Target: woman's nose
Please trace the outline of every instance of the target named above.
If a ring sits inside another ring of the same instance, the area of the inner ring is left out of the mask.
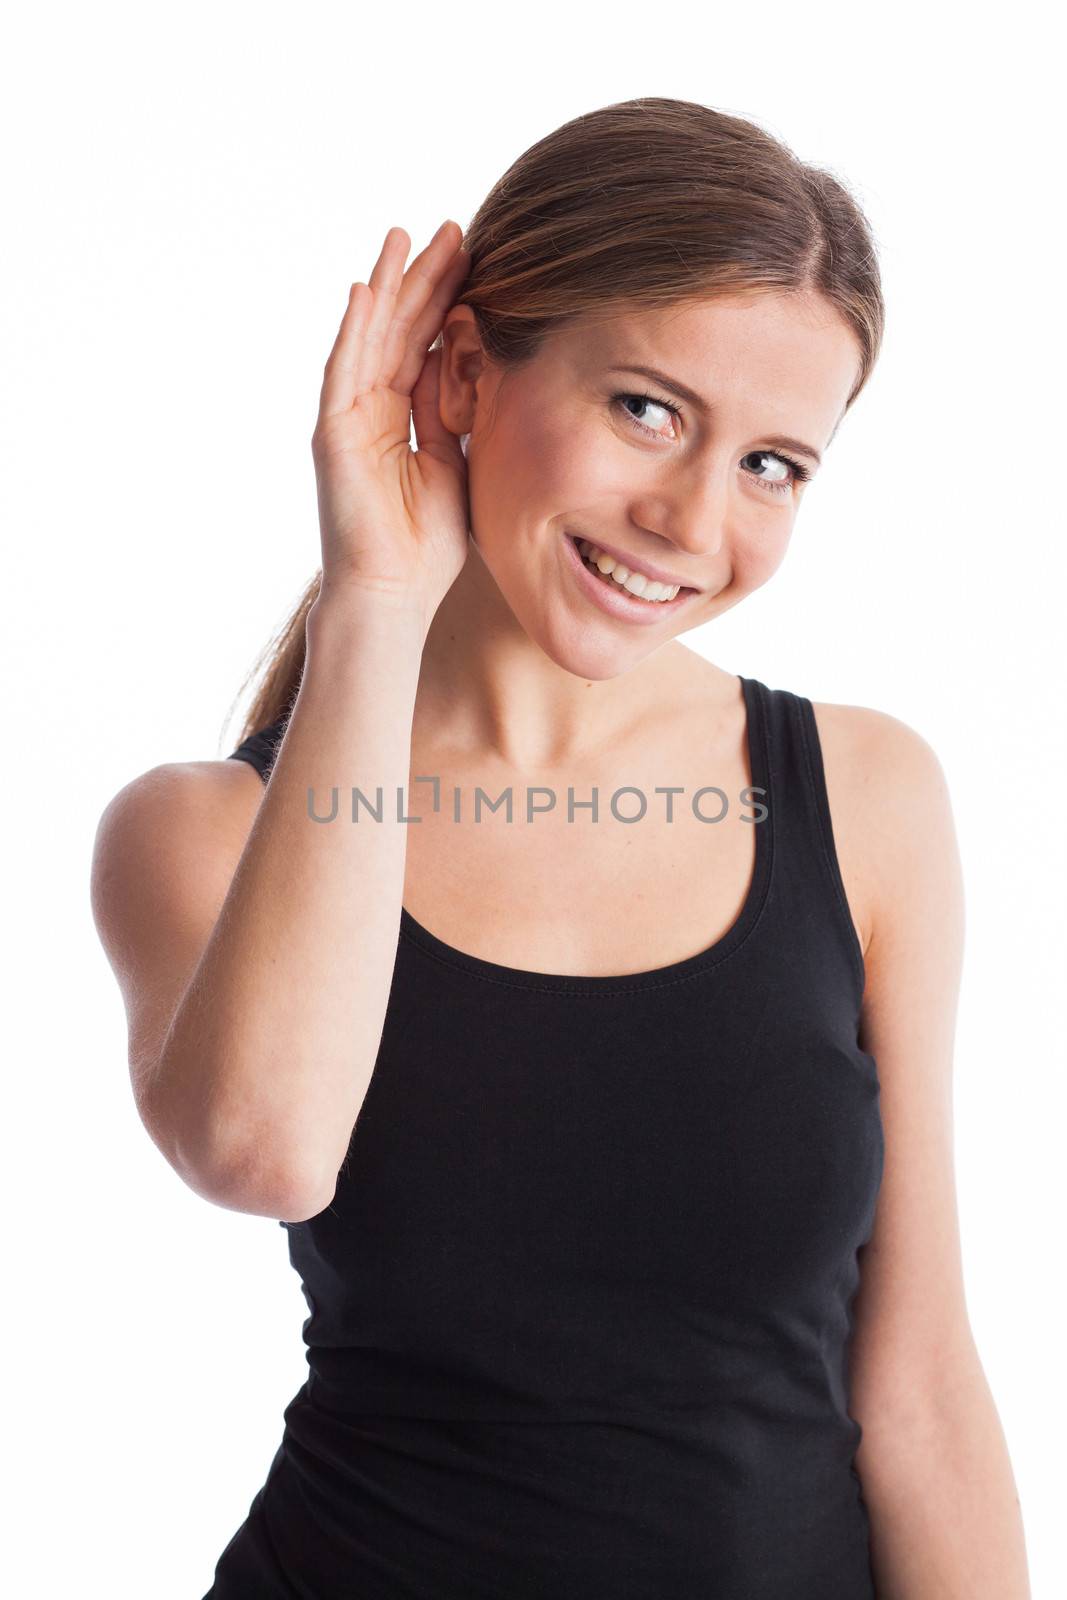
[[[657,535],[679,550],[695,557],[715,555],[722,547],[726,534],[729,514],[727,473],[725,468],[679,478],[669,488],[662,487],[654,494],[645,494],[630,507],[632,520],[646,530]]]

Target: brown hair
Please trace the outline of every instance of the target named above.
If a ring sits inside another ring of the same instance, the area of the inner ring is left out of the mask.
[[[870,377],[881,346],[885,314],[871,226],[848,188],[832,172],[803,163],[783,144],[753,123],[695,102],[650,96],[612,104],[571,120],[526,149],[494,185],[465,232],[471,267],[455,303],[471,305],[487,357],[507,369],[533,359],[546,336],[573,319],[616,315],[623,307],[644,311],[715,294],[816,293],[832,305],[856,336],[861,360],[846,412]],[[289,713],[304,666],[306,617],[322,582],[319,570],[246,679],[261,677],[242,727],[242,739]]]

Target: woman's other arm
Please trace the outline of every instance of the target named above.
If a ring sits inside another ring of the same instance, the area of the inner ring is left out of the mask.
[[[872,1557],[878,1600],[1027,1600],[1030,1595],[1021,1511],[1003,1431],[978,1353],[966,1306],[954,1171],[952,1108],[954,1040],[964,941],[963,884],[949,794],[937,755],[917,732],[891,716],[859,707],[818,707],[828,772],[848,823],[850,850],[862,848],[862,876],[872,885],[861,1042],[878,1063],[886,1160],[872,1238],[862,1253],[850,1368],[850,1410],[864,1431],[856,1462],[870,1516]]]

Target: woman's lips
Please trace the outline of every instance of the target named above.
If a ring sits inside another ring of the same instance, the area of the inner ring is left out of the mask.
[[[628,593],[623,586],[593,573],[582,557],[574,536],[566,535],[566,559],[574,570],[576,578],[586,596],[603,611],[617,619],[648,625],[653,625],[686,606],[697,591],[684,587],[672,601],[647,601]]]
[[[696,586],[686,584],[680,578],[654,566],[638,561],[622,552],[587,536],[569,535],[577,544],[583,541],[610,556],[617,562],[627,567],[629,571],[638,572],[648,580],[673,585],[678,584],[682,590],[693,592],[701,592]]]

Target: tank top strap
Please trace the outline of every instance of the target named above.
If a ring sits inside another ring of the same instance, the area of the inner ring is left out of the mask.
[[[254,732],[239,744],[226,759],[235,759],[243,761],[254,767],[266,785],[288,721],[288,713],[283,714]]]
[[[765,803],[773,810],[775,898],[781,911],[789,920],[795,940],[815,940],[846,963],[862,997],[865,973],[861,947],[849,907],[835,841],[820,738],[811,699],[784,689],[770,689],[759,683],[758,688],[766,742],[770,794]]]

